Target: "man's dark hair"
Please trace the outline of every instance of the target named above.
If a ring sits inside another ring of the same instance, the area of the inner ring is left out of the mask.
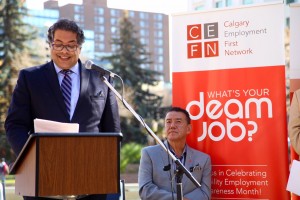
[[[189,125],[191,123],[191,119],[189,113],[184,109],[180,107],[172,107],[166,112],[166,116],[169,112],[175,111],[173,112],[180,112],[184,114],[185,114],[187,122]]]
[[[47,38],[48,38],[47,42],[50,44],[53,42],[54,36],[55,31],[58,30],[70,31],[77,34],[77,42],[80,47],[84,42],[84,38],[85,39],[83,30],[73,21],[68,19],[60,19],[55,23],[48,29],[48,33]]]

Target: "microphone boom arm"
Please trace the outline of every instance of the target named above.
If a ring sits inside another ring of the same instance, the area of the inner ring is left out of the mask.
[[[135,111],[126,101],[116,90],[109,82],[105,76],[101,76],[101,79],[114,93],[122,102],[124,105],[135,117],[146,129],[149,134],[154,138],[169,155],[175,162],[177,165],[196,186],[196,187],[200,188],[201,186],[200,184],[178,159],[167,149],[163,143],[157,136],[142,119],[140,115],[138,115]]]

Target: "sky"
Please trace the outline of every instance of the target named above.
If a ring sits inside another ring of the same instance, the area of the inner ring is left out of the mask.
[[[162,13],[167,14],[186,11],[187,9],[187,0],[107,0],[109,9],[110,8],[123,9],[139,11],[150,12]],[[43,2],[47,0],[26,0],[26,3],[29,8],[34,9],[43,9]],[[61,6],[70,3],[77,4],[81,4],[83,0],[59,0],[59,6]]]
[[[43,9],[43,3],[48,0],[25,0],[27,7],[31,8],[32,9]],[[59,6],[60,6],[70,3],[77,4],[81,4],[82,2],[82,0],[59,0],[58,3],[59,1]]]

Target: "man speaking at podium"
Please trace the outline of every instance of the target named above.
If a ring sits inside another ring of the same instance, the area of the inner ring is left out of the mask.
[[[79,123],[79,132],[120,132],[120,121],[116,97],[102,81],[99,73],[93,70],[88,70],[84,68],[79,58],[84,38],[84,31],[74,22],[67,19],[60,19],[49,28],[48,33],[48,40],[51,56],[51,61],[45,64],[21,70],[19,76],[16,87],[15,87],[5,123],[5,127],[8,141],[16,155],[20,153],[30,134],[34,132],[33,120],[37,118],[67,123]],[[105,195],[90,195],[81,199],[83,200],[96,200],[105,199]],[[24,197],[25,200],[38,199],[47,199],[38,197]]]

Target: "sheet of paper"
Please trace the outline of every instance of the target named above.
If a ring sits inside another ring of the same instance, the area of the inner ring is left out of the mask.
[[[35,133],[74,133],[78,133],[79,131],[79,124],[75,123],[64,123],[53,121],[41,119],[34,119],[34,125]]]
[[[300,162],[297,160],[293,160],[292,165],[290,171],[290,173],[287,185],[287,190],[295,194],[300,195]]]

